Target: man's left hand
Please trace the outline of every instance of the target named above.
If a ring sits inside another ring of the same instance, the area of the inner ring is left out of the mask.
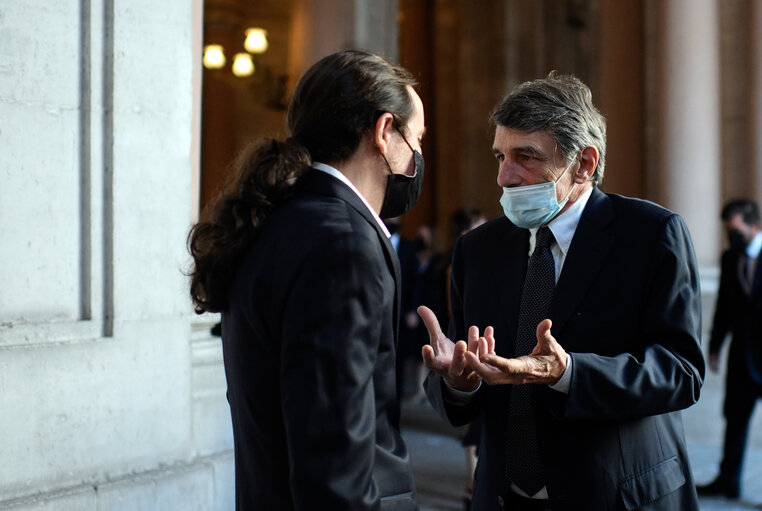
[[[550,319],[545,319],[538,325],[536,333],[538,342],[533,351],[528,355],[510,359],[498,356],[494,351],[495,339],[485,337],[479,338],[478,356],[472,352],[466,352],[465,356],[471,368],[487,383],[491,385],[506,384],[554,384],[560,379],[566,369],[567,361],[567,355],[565,351],[550,333],[552,323]]]

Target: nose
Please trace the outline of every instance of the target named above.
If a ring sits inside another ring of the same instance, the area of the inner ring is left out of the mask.
[[[522,180],[518,165],[507,158],[504,161],[500,162],[497,178],[497,184],[501,187],[506,187],[519,186],[522,184]]]

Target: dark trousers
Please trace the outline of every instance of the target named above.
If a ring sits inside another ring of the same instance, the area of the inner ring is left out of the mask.
[[[737,377],[739,370],[729,364],[728,371],[728,377],[726,381],[726,393],[724,405],[724,412],[726,423],[723,452],[723,459],[720,466],[720,478],[724,483],[735,488],[740,488],[741,472],[748,436],[748,427],[756,402],[762,395],[762,386],[746,378]]]

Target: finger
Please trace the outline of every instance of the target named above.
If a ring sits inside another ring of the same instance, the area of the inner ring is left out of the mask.
[[[546,334],[550,332],[552,325],[552,321],[549,319],[543,319],[538,325],[536,330],[536,334],[538,341],[545,337]]]
[[[468,366],[469,367],[476,372],[481,375],[479,372],[479,367],[483,366],[478,355],[472,352],[465,352],[464,357]]]
[[[468,351],[468,347],[464,341],[458,341],[454,347],[452,359],[450,366],[450,374],[454,377],[460,376],[463,372],[466,366],[466,360],[465,355]]]
[[[423,322],[429,334],[431,344],[439,337],[444,335],[443,334],[436,316],[432,310],[425,306],[418,306],[417,311]]]
[[[433,348],[429,345],[424,345],[422,348],[422,354],[423,362],[427,369],[432,370],[436,370],[437,362],[435,353]]]
[[[481,337],[478,341],[477,350],[476,354],[480,357],[481,357],[488,354],[489,353],[488,346],[488,342],[485,337]]]
[[[486,339],[487,345],[487,353],[495,354],[495,346],[494,329],[492,326],[488,326],[485,330],[484,338]]]
[[[470,369],[485,381],[490,384],[496,383],[501,375],[499,370],[487,364],[485,364],[478,358],[476,354],[468,352],[465,355],[466,360]]]
[[[524,365],[520,359],[509,359],[488,353],[481,357],[480,356],[480,361],[484,364],[495,368],[506,374],[515,374],[520,366]]]
[[[475,326],[470,326],[468,333],[468,351],[472,352],[476,352],[478,344],[479,338],[479,329]]]
[[[532,357],[541,353],[546,353],[550,350],[550,346],[555,340],[551,334],[552,321],[549,319],[545,319],[538,324],[536,331],[537,344],[531,354]]]
[[[469,368],[481,375],[480,369],[483,370],[485,369],[482,364],[478,355],[472,352],[466,352],[464,355],[465,361]]]

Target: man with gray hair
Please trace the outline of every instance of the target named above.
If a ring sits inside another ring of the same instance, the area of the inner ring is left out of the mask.
[[[426,383],[428,399],[436,410],[455,426],[483,417],[472,509],[633,510],[693,510],[699,507],[687,455],[680,410],[697,402],[706,369],[700,346],[701,307],[698,274],[689,231],[680,216],[650,202],[601,192],[606,142],[605,121],[593,104],[590,89],[575,77],[553,74],[518,86],[499,103],[491,117],[496,129],[492,149],[498,164],[497,182],[504,192],[500,200],[505,214],[462,236],[454,251],[451,284],[451,319],[448,340],[431,311],[419,308],[432,340],[421,352],[430,374]]]

